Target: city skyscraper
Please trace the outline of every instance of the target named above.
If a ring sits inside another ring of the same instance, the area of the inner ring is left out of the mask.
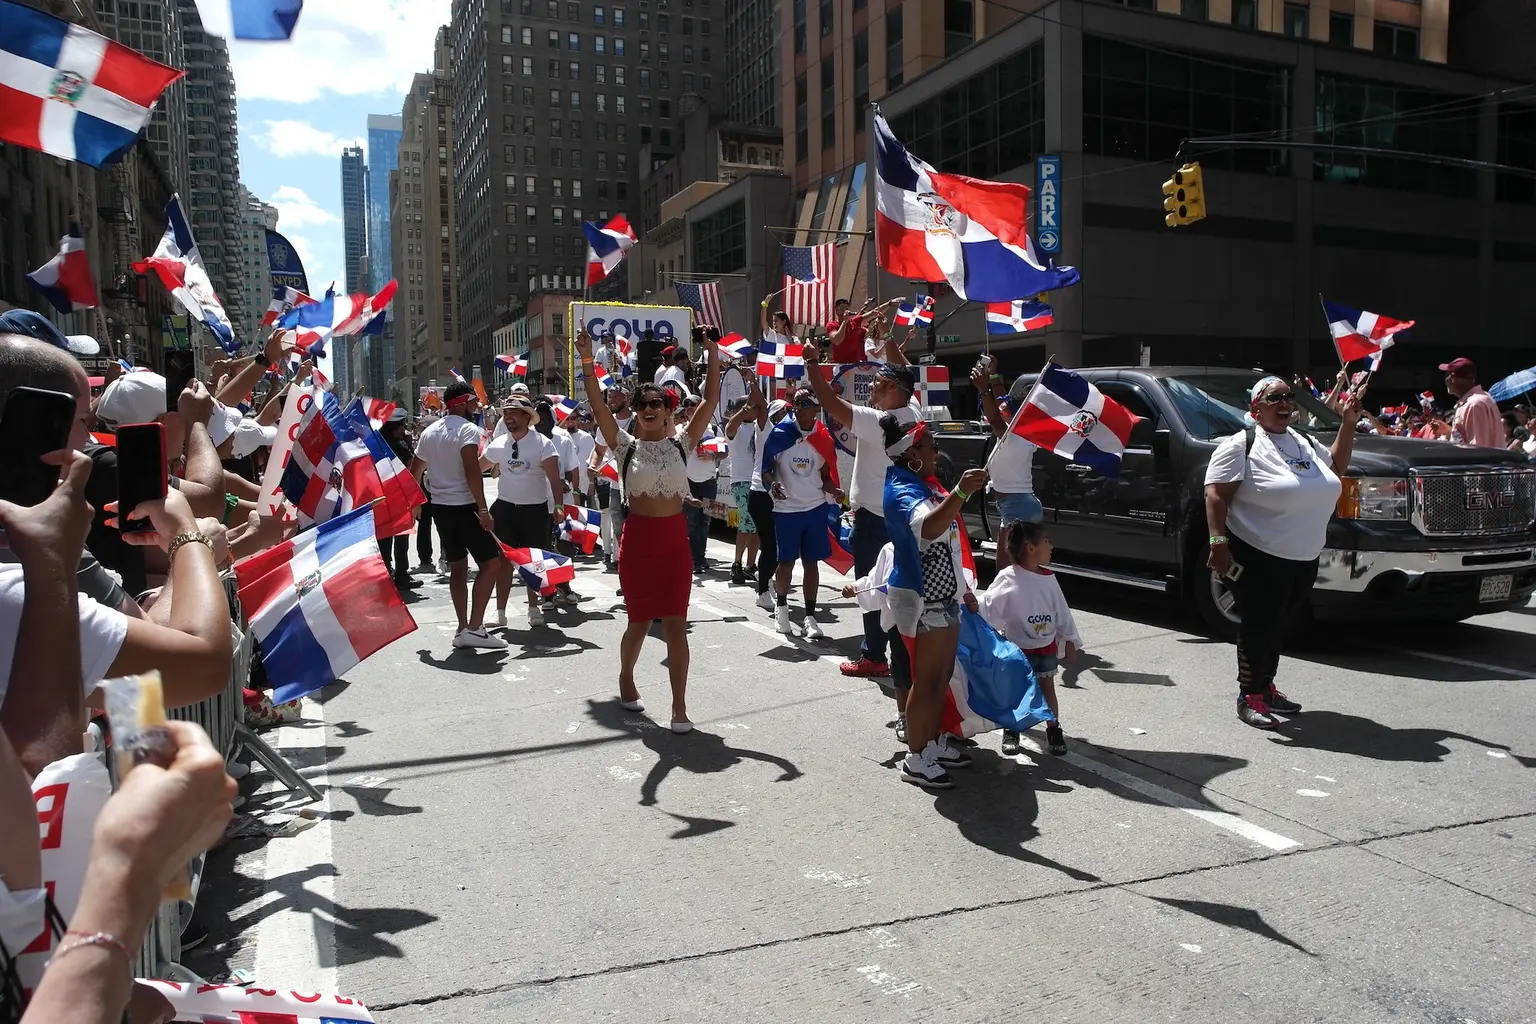
[[[124,4],[111,0],[94,0],[94,8],[107,35],[136,49],[152,59],[175,68],[185,68],[186,61],[182,35],[184,25],[176,2]],[[177,191],[185,197],[190,194],[189,167],[189,142],[186,128],[189,85],[184,79],[169,85],[156,104],[143,134]],[[193,89],[199,100],[207,98],[206,86]]]
[[[652,165],[669,160],[681,146],[680,120],[712,93],[717,60],[723,61],[723,4],[701,3],[675,11],[651,10],[649,4],[595,5],[551,0],[493,3],[453,0],[451,29],[454,111],[454,171],[460,275],[460,332],[465,363],[490,365],[493,331],[511,321],[525,305],[530,281],[580,285],[586,254],[581,221],[599,221],[631,209],[641,159]]]
[[[366,291],[376,292],[390,280],[392,274],[389,176],[398,166],[398,149],[403,130],[400,115],[375,115],[368,116],[368,189],[367,202],[368,248],[370,273]],[[370,393],[381,396],[389,394],[395,364],[393,349],[393,323],[396,313],[391,307],[382,334],[362,336]]]
[[[278,209],[262,201],[242,185],[241,235],[238,251],[240,271],[238,279],[244,313],[243,321],[232,321],[238,339],[249,340],[257,337],[261,320],[273,294],[273,290],[265,231],[276,228],[278,221]]]
[[[341,158],[341,181],[344,246],[344,267],[345,289],[348,294],[362,292],[369,285],[364,276],[367,251],[367,167],[362,146],[344,148]],[[354,382],[351,373],[351,346],[361,343],[357,338],[340,338],[331,340],[334,379],[338,395],[350,395],[361,382]]]
[[[778,0],[733,0],[725,5],[725,67],[728,72],[724,76],[726,116],[730,122],[757,127],[778,127],[779,89],[778,79],[780,20]]]

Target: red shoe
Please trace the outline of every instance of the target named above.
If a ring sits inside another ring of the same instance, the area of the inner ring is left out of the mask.
[[[886,677],[891,675],[888,663],[877,662],[862,656],[857,662],[845,662],[840,665],[840,672],[845,676],[869,678]]]

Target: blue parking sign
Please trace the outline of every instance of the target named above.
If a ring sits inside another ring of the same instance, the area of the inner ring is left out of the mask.
[[[1052,255],[1059,253],[1062,245],[1061,230],[1061,157],[1057,155],[1043,155],[1036,158],[1036,242],[1038,250],[1042,253]]]

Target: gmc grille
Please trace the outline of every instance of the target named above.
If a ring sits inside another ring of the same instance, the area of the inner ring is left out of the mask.
[[[1512,468],[1463,471],[1412,471],[1413,497],[1413,523],[1420,532],[1428,536],[1483,536],[1527,532],[1536,518],[1536,471]]]

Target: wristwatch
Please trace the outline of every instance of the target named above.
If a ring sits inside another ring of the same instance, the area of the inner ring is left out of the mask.
[[[254,363],[264,368],[268,368],[272,365],[270,360],[263,352],[257,354],[253,360]]]

